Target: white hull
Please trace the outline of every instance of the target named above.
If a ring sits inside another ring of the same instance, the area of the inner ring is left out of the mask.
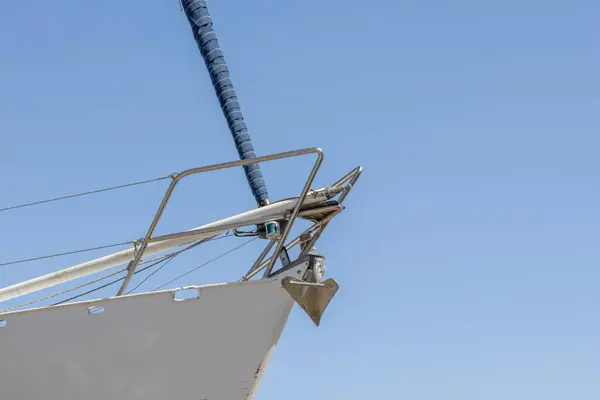
[[[300,278],[305,270],[303,266],[273,279],[197,287],[200,298],[181,301],[174,301],[174,290],[85,302],[0,315],[7,325],[0,329],[0,398],[4,400],[33,400],[37,399],[64,400],[194,399],[205,400],[239,400],[252,398],[293,306],[294,301],[281,285],[281,279],[288,274]],[[89,315],[88,307],[104,306],[104,312]]]

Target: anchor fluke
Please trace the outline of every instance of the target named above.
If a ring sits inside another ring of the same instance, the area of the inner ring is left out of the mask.
[[[339,288],[338,284],[332,277],[320,283],[314,283],[306,282],[288,275],[282,281],[282,285],[285,289],[296,302],[310,317],[317,327],[319,326],[323,314],[327,307]]]

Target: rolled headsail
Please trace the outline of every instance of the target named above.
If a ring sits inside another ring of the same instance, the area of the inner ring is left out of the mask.
[[[230,75],[228,67],[224,60],[223,53],[220,48],[206,4],[205,0],[181,0],[181,4],[191,26],[196,41],[206,65],[219,102],[237,149],[240,159],[251,159],[256,157],[252,143]],[[243,167],[252,192],[259,207],[270,203],[265,181],[258,164],[251,164]]]

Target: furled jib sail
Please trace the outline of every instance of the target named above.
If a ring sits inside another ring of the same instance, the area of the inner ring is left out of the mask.
[[[226,64],[215,33],[213,29],[213,25],[205,0],[181,0],[182,7],[193,30],[194,36],[209,72],[211,80],[215,90],[230,131],[233,137],[240,159],[251,159],[256,157],[236,93],[232,82],[227,64]],[[258,164],[251,164],[244,167],[248,182],[258,205],[262,206],[269,203],[268,194],[265,181]]]

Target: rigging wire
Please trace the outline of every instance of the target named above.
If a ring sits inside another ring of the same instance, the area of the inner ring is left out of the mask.
[[[17,305],[1,310],[0,309],[0,313],[2,313],[34,304],[68,293],[90,285],[101,281],[108,278],[116,275],[127,270],[127,268],[124,268],[117,271],[82,284],[76,286],[63,291],[54,293],[45,297],[36,299],[29,302]],[[172,253],[164,256],[140,263],[140,265],[146,264],[151,262],[158,261],[157,264],[171,257]]]
[[[2,263],[0,263],[0,267],[10,265],[51,258],[69,255],[86,252],[103,249],[122,246],[134,243],[134,241],[127,241],[129,242],[124,242],[107,245],[75,250],[66,252],[58,253],[31,258],[11,261]],[[227,231],[226,236],[217,237],[213,237],[209,240],[216,240],[224,238],[230,236],[230,231]],[[154,260],[150,260],[145,263],[153,261]],[[154,259],[158,260],[159,258]]]
[[[228,237],[230,237],[230,230],[223,236],[219,236],[219,235],[204,239],[197,242],[175,253],[173,253],[171,257],[161,266],[151,273],[132,289],[127,292],[126,295],[130,294],[140,287],[144,283],[150,278],[164,268],[171,261],[178,255],[187,250],[189,250],[201,244],[205,243],[209,241],[221,239]]]
[[[167,265],[177,256],[175,255],[168,259],[159,267],[142,280],[141,282],[132,289],[125,293],[125,295],[129,295],[137,289],[144,283],[154,275],[164,268]]]
[[[142,265],[156,261],[161,261],[167,258],[168,258],[175,253],[178,253],[183,252],[196,246],[197,245],[207,242],[212,241],[223,239],[228,237],[232,237],[231,235],[231,231],[227,231],[223,236],[212,237],[204,239],[189,246],[181,250],[179,250],[173,253],[170,253],[166,255],[151,259],[147,260],[142,260],[138,265]]]
[[[205,266],[242,247],[259,238],[257,237],[249,240],[227,251],[196,267],[160,286],[151,291],[155,291],[160,289],[170,284],[183,277],[188,275]]]
[[[17,305],[1,310],[0,309],[0,313],[2,313],[30,305],[38,303],[42,301],[50,299],[58,296],[64,294],[77,290],[81,288],[101,281],[110,277],[118,274],[126,270],[128,268],[125,268],[104,276],[96,279],[77,286],[61,292],[54,293],[45,297],[33,300],[29,302]]]
[[[69,298],[52,304],[52,306],[56,306],[84,296],[107,287],[123,280],[127,277],[125,276],[117,279],[103,285],[95,288],[83,293],[73,296]],[[135,271],[133,275],[140,273],[162,262],[164,260],[161,260],[137,271]]]
[[[232,252],[257,239],[258,238],[254,238],[214,258],[190,271],[163,285],[153,290],[153,292],[192,272]],[[101,286],[90,290],[59,302],[52,304],[52,306],[62,304],[86,295],[114,284],[124,280],[126,277],[124,276]],[[134,272],[134,276],[135,275],[144,271],[158,264],[164,260],[161,260],[146,267],[141,269]],[[174,257],[179,253],[171,256]]]
[[[47,255],[31,258],[11,261],[9,262],[0,263],[0,267],[4,266],[11,265],[33,261],[51,258],[80,253],[97,250],[109,248],[122,246],[134,243],[133,241],[125,242],[95,247],[82,249],[71,251]]]
[[[149,278],[165,266],[178,255],[199,245],[211,241],[231,237],[229,230],[224,235],[207,238],[192,244],[183,249],[174,252],[157,258],[141,262],[140,265],[152,263],[152,264],[135,272],[134,275],[145,271],[159,264],[164,261],[166,261],[163,265],[147,277],[133,289],[126,294],[129,294],[135,290]],[[2,313],[34,304],[71,292],[104,280],[127,270],[127,268],[124,268],[117,271],[60,292],[54,293],[45,297],[37,299],[1,310],[0,313]],[[78,298],[121,281],[126,277],[122,277],[99,287],[57,303],[51,305],[57,305]]]
[[[167,179],[172,179],[174,175],[170,175],[147,180],[135,182],[127,184],[105,188],[64,196],[33,202],[18,205],[2,208],[0,208],[0,212],[37,205],[68,199],[94,194],[115,190],[155,182]]]
[[[151,183],[167,179],[173,179],[174,175],[170,175],[137,182],[90,191],[54,198],[28,203],[2,208],[0,208],[0,212],[37,205],[78,197],[110,191],[129,187]],[[65,252],[53,254],[37,257],[0,263],[0,267],[3,266],[16,264],[50,258],[68,255],[107,248],[122,246],[133,242],[123,242],[114,244]]]

